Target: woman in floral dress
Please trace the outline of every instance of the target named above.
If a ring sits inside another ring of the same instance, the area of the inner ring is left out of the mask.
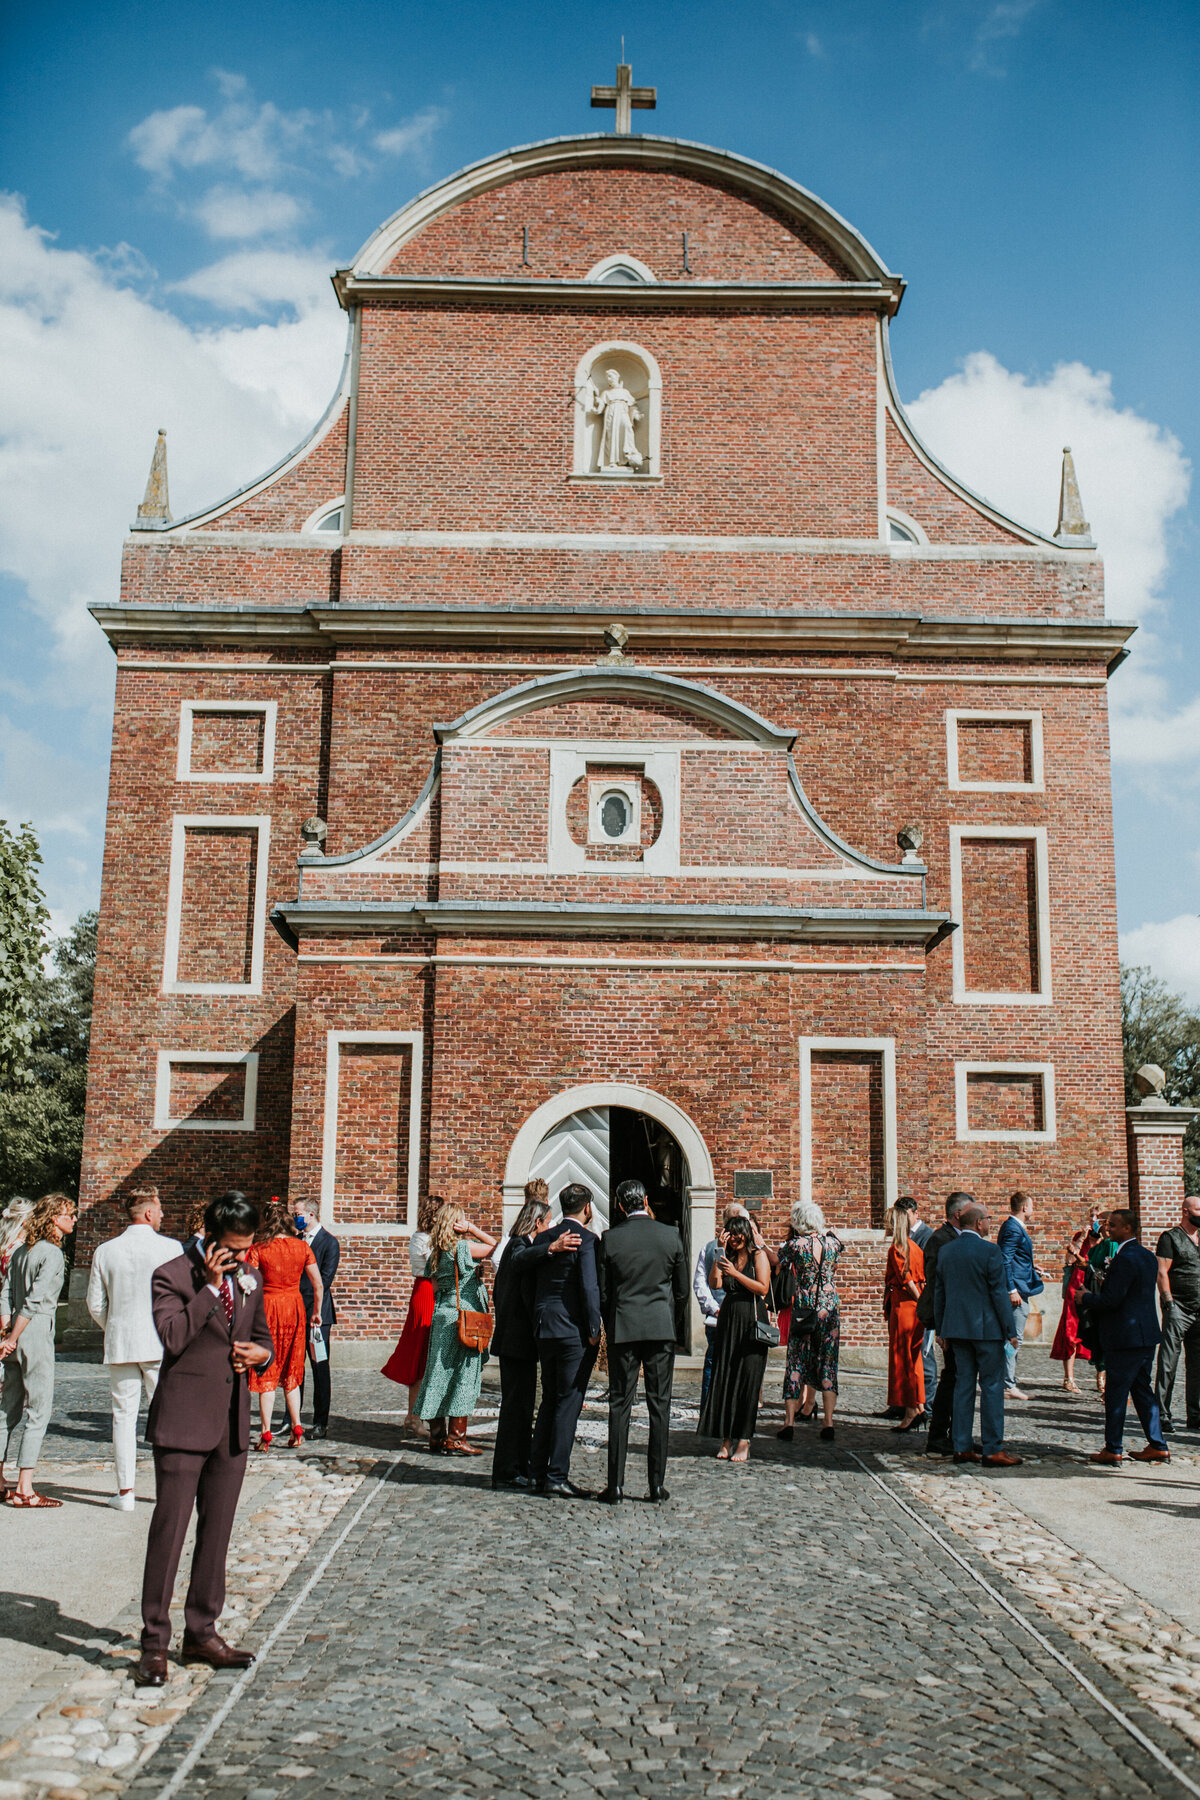
[[[825,1442],[834,1439],[833,1415],[837,1391],[837,1376],[840,1339],[840,1306],[836,1286],[836,1266],[844,1247],[837,1235],[827,1229],[821,1209],[812,1202],[799,1202],[791,1211],[792,1235],[779,1252],[780,1270],[790,1269],[795,1277],[796,1289],[791,1318],[783,1394],[785,1402],[785,1423],[778,1435],[786,1441],[793,1439],[796,1414],[807,1421],[814,1419],[817,1394],[821,1395],[824,1421],[820,1436]],[[803,1329],[807,1308],[816,1307],[816,1326],[810,1331]]]
[[[478,1455],[482,1452],[467,1439],[467,1425],[479,1398],[484,1353],[464,1346],[458,1335],[458,1310],[483,1311],[489,1306],[479,1267],[495,1251],[497,1240],[469,1221],[453,1203],[443,1202],[436,1210],[430,1228],[430,1251],[425,1273],[433,1283],[434,1299],[425,1371],[413,1411],[429,1424],[429,1450],[435,1454]]]

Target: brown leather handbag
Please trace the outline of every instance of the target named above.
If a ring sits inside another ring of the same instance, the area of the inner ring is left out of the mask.
[[[455,1282],[458,1337],[463,1346],[469,1350],[479,1353],[489,1350],[494,1327],[494,1316],[490,1310],[478,1311],[463,1308],[459,1291],[459,1272],[456,1259],[455,1270]],[[481,1285],[485,1301],[488,1297],[486,1287]]]

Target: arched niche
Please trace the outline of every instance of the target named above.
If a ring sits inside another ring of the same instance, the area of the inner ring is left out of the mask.
[[[661,376],[655,358],[641,346],[627,341],[613,340],[593,346],[580,360],[575,371],[575,408],[573,474],[577,477],[612,480],[654,479],[660,477],[661,401]]]

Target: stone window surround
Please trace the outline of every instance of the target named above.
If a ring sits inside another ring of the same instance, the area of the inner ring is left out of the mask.
[[[567,826],[568,799],[577,781],[588,776],[589,766],[594,770],[608,764],[616,768],[640,767],[643,778],[658,787],[663,817],[656,843],[645,848],[636,871],[651,877],[678,874],[680,847],[680,750],[652,751],[645,747],[605,742],[604,749],[550,748],[548,863],[550,873],[581,872],[601,866],[588,858],[588,846],[575,844]],[[593,775],[589,781],[601,787],[633,788],[633,784],[617,775],[608,783],[601,776]],[[592,839],[589,831],[590,842],[603,843],[614,841],[603,837]],[[618,865],[603,865],[606,873]],[[592,811],[589,790],[589,828]]]
[[[959,1004],[1019,1006],[1052,1004],[1048,863],[1048,836],[1046,827],[1002,824],[960,825],[949,826],[951,914],[958,927],[951,935],[953,1002]],[[964,839],[1032,840],[1035,845],[1035,868],[1037,888],[1036,916],[1037,920],[1039,986],[1038,992],[994,992],[971,990],[966,987],[961,844]]]
[[[1056,1141],[1056,1119],[1054,1063],[956,1060],[954,1064],[956,1139],[961,1142],[1051,1143]],[[1044,1124],[1042,1130],[992,1130],[972,1129],[969,1124],[968,1077],[973,1074],[997,1074],[1008,1073],[1039,1076],[1042,1082],[1043,1112]]]
[[[1045,791],[1043,733],[1043,714],[1038,709],[958,708],[946,710],[948,788],[952,791],[1007,793],[1032,793]],[[1025,723],[1029,726],[1031,751],[1031,779],[1026,782],[984,782],[963,780],[959,775],[958,724],[960,720]]]
[[[894,1038],[819,1037],[799,1038],[800,1124],[800,1199],[812,1202],[813,1121],[812,1108],[812,1056],[814,1052],[862,1052],[881,1055],[882,1065],[884,1152],[884,1195],[886,1207],[894,1205],[898,1192],[896,1051]],[[835,1221],[826,1221],[844,1241],[882,1242],[885,1234],[874,1228],[838,1228]]]
[[[196,699],[181,701],[176,774],[176,781],[183,782],[269,784],[274,780],[276,730],[278,703],[274,700],[223,700]],[[191,759],[194,717],[196,713],[220,713],[261,714],[263,718],[262,770],[258,772],[226,772],[208,773],[194,772],[191,767]]]
[[[197,1051],[160,1049],[157,1053],[155,1089],[154,1125],[155,1131],[182,1130],[236,1132],[253,1132],[256,1126],[257,1090],[259,1053],[254,1051]],[[174,1066],[190,1065],[195,1066],[241,1063],[245,1069],[242,1121],[196,1120],[172,1116],[170,1106],[171,1072]]]
[[[641,782],[621,776],[607,777],[591,776],[588,785],[588,846],[636,846],[640,844],[641,817]],[[604,830],[601,815],[604,798],[613,793],[621,795],[628,803],[629,813],[626,828],[619,836],[614,838]]]
[[[419,1030],[329,1030],[326,1035],[326,1068],[322,1130],[320,1221],[323,1226],[343,1239],[353,1237],[394,1238],[410,1236],[417,1228],[421,1148],[421,1113],[424,1033]],[[341,1047],[352,1044],[379,1044],[408,1045],[410,1049],[410,1089],[405,1221],[390,1224],[340,1221],[336,1215],[336,1175]]]
[[[319,533],[330,538],[341,538],[344,534],[345,494],[327,500],[311,513],[300,529],[303,534]],[[323,528],[321,521],[338,511],[342,512],[342,521],[336,529]]]
[[[267,887],[271,816],[267,815],[202,814],[175,814],[172,818],[162,985],[162,993],[173,995],[217,993],[234,994],[261,994],[263,986],[264,942],[267,911]],[[177,977],[181,927],[186,836],[188,829],[224,829],[254,830],[257,835],[255,874],[255,906],[252,936],[250,981],[246,982],[180,982]]]

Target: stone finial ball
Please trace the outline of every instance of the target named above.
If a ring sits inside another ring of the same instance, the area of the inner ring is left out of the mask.
[[[1161,1097],[1166,1084],[1166,1075],[1159,1065],[1148,1064],[1140,1067],[1135,1073],[1134,1084],[1138,1092],[1144,1098]]]
[[[325,821],[318,817],[312,817],[304,821],[301,827],[301,836],[306,844],[315,845],[323,844],[327,836],[327,827]]]
[[[902,851],[907,854],[919,851],[923,843],[923,828],[918,824],[910,824],[902,828],[897,834],[897,842]]]

